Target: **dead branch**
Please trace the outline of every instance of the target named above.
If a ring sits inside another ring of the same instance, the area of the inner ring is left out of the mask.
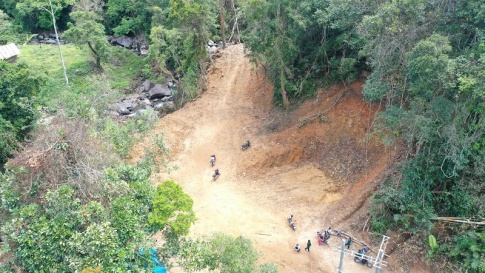
[[[342,231],[342,233],[341,231],[342,237],[352,238],[352,242],[359,244],[363,246],[368,246],[370,251],[374,252],[374,250],[369,247],[371,246],[367,243],[363,241],[361,241],[357,239],[353,236],[350,234]]]
[[[35,140],[17,153],[11,163],[13,167],[23,167],[24,172],[19,174],[18,190],[24,193],[24,198],[35,198],[28,194],[35,186],[38,192],[45,192],[57,188],[61,185],[68,184],[78,192],[78,198],[90,200],[108,197],[99,195],[107,188],[114,187],[103,178],[103,170],[113,162],[113,156],[92,136],[87,125],[81,118],[69,119],[59,115],[49,124],[35,132],[33,136]]]
[[[463,218],[453,217],[434,217],[436,218],[431,218],[431,220],[446,222],[455,223],[460,223],[478,225],[485,225],[485,221],[478,222]]]
[[[370,220],[371,216],[369,216],[365,222],[363,227],[362,230],[363,231],[364,231],[366,227],[369,220]]]
[[[348,87],[342,91],[340,95],[330,108],[329,108],[322,113],[320,113],[320,112],[316,114],[301,120],[299,120],[299,124],[298,126],[299,128],[317,119],[318,116],[320,122],[328,121],[327,120],[327,118],[326,113],[330,111],[333,107],[335,107],[338,102],[343,96],[347,91],[352,90],[352,88]]]

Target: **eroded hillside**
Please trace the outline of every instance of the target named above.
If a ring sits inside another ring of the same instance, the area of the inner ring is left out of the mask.
[[[339,243],[338,238],[332,238],[329,246],[317,246],[316,231],[329,226],[351,233],[358,237],[367,235],[359,233],[367,216],[363,207],[379,176],[385,169],[392,154],[382,146],[372,141],[365,141],[364,136],[372,121],[376,109],[363,102],[361,94],[362,82],[357,82],[347,87],[342,86],[323,90],[316,96],[295,109],[286,112],[272,108],[272,86],[260,71],[245,58],[243,45],[239,44],[226,49],[220,58],[216,59],[210,68],[207,91],[181,109],[160,119],[151,135],[164,133],[166,143],[170,150],[170,161],[171,171],[158,174],[154,178],[157,184],[169,178],[178,181],[195,200],[194,208],[198,219],[191,229],[191,236],[200,236],[220,232],[236,236],[242,235],[250,238],[261,253],[262,260],[277,263],[282,272],[335,272],[338,265],[339,254],[334,249]],[[151,148],[151,137],[133,149],[133,161],[137,160]],[[209,167],[209,157],[212,153],[217,155],[216,167],[220,169],[222,176],[214,183],[211,178],[214,168]],[[294,253],[293,246],[297,243],[304,245],[309,238],[314,242],[310,253]],[[345,272],[373,271],[356,264],[347,256],[345,266]],[[286,219],[289,214],[294,214],[297,225],[296,232],[289,228]],[[240,146],[247,138],[251,141],[251,148],[242,152]],[[394,272],[389,268],[385,272]]]

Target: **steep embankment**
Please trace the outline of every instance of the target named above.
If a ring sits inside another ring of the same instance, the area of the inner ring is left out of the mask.
[[[325,90],[296,109],[286,112],[272,109],[272,86],[260,71],[249,63],[244,56],[243,45],[236,45],[226,49],[220,58],[216,59],[209,71],[208,90],[196,100],[187,104],[184,108],[160,119],[150,135],[165,133],[165,141],[171,152],[169,164],[174,167],[172,171],[158,174],[153,178],[158,183],[169,178],[179,182],[195,202],[194,207],[198,220],[191,229],[191,236],[201,236],[215,232],[221,232],[235,236],[242,235],[251,239],[262,256],[261,260],[277,263],[282,272],[334,272],[338,266],[339,253],[333,250],[339,243],[339,239],[332,238],[329,246],[317,246],[316,231],[329,226],[349,232],[362,229],[366,216],[359,213],[375,183],[375,178],[385,169],[389,156],[383,147],[372,142],[362,141],[375,111],[363,102],[361,94],[361,83],[357,82],[348,88],[338,87]],[[150,147],[150,137],[133,149],[133,161],[138,160]],[[345,257],[345,272],[362,272],[371,270],[353,262],[350,257]],[[209,157],[212,153],[217,155],[216,167],[223,173],[215,183],[210,179],[214,169],[209,166]],[[304,245],[309,238],[314,242],[310,252],[294,253],[293,246],[297,243]],[[285,218],[294,213],[297,226],[296,232],[290,229]],[[251,140],[252,147],[242,152],[240,146],[246,139]]]

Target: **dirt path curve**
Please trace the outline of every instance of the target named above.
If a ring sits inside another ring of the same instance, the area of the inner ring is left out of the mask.
[[[236,45],[227,48],[209,69],[208,90],[193,102],[189,102],[181,109],[160,119],[150,135],[165,133],[165,143],[169,147],[171,171],[157,174],[154,179],[159,183],[167,179],[172,179],[182,185],[184,189],[193,199],[197,221],[191,228],[190,236],[197,237],[219,232],[235,236],[242,235],[250,239],[261,254],[261,262],[267,261],[276,263],[282,272],[337,272],[339,253],[333,249],[340,243],[334,238],[330,246],[317,246],[316,231],[337,222],[337,212],[329,209],[331,202],[339,200],[351,190],[352,181],[336,180],[329,177],[330,171],[322,171],[319,161],[322,156],[318,147],[329,149],[335,132],[343,124],[330,122],[322,125],[316,124],[299,131],[294,125],[302,115],[310,115],[332,105],[332,96],[306,105],[306,110],[294,112],[295,118],[272,112],[272,88],[261,72],[257,71],[244,56],[243,45]],[[359,138],[364,130],[355,124],[359,122],[358,109],[354,110],[342,108],[329,116],[358,128]],[[133,161],[138,160],[151,146],[148,138],[133,149]],[[374,272],[355,263],[350,258],[346,258],[345,272]],[[216,168],[220,168],[221,176],[214,183],[211,178],[214,169],[209,166],[210,154],[217,154]],[[309,238],[313,244],[310,252],[294,253],[293,246],[297,243],[304,246]],[[289,228],[286,217],[294,213],[297,226],[296,232]],[[360,108],[361,98],[346,95],[346,101]],[[243,152],[239,146],[247,139],[251,139],[252,147]],[[327,145],[316,143],[317,139],[328,137]],[[346,139],[346,133],[342,133],[338,139]],[[314,153],[309,153],[311,145],[315,146]]]

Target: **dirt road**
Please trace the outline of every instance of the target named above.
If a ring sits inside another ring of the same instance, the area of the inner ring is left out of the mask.
[[[208,88],[197,100],[188,103],[181,109],[160,119],[150,135],[165,133],[165,141],[171,152],[171,171],[157,174],[153,179],[158,183],[170,178],[181,184],[186,192],[194,198],[194,209],[198,219],[191,229],[190,236],[197,237],[219,232],[235,236],[243,235],[253,241],[255,247],[261,254],[261,260],[276,263],[282,272],[337,272],[339,253],[334,249],[341,244],[338,238],[332,238],[329,246],[317,246],[316,231],[330,226],[350,232],[362,228],[366,215],[359,210],[375,185],[376,178],[385,168],[389,157],[382,146],[362,140],[376,109],[371,109],[361,100],[361,83],[355,83],[348,88],[340,87],[326,89],[297,108],[286,112],[273,109],[271,100],[273,88],[263,74],[244,57],[243,44],[227,47],[220,58],[215,60],[209,71]],[[344,269],[345,273],[374,271],[353,262],[350,257],[346,257]],[[151,146],[149,138],[133,149],[133,161],[139,159]],[[296,243],[304,246],[309,238],[313,244],[310,253],[303,251],[296,253],[292,250]],[[290,214],[294,215],[297,227],[296,231],[291,230],[286,219]],[[219,168],[221,175],[214,183],[211,178],[214,168]],[[215,167],[211,168],[208,162],[212,153],[218,157]],[[240,147],[248,138],[252,145],[247,151],[241,151]]]

